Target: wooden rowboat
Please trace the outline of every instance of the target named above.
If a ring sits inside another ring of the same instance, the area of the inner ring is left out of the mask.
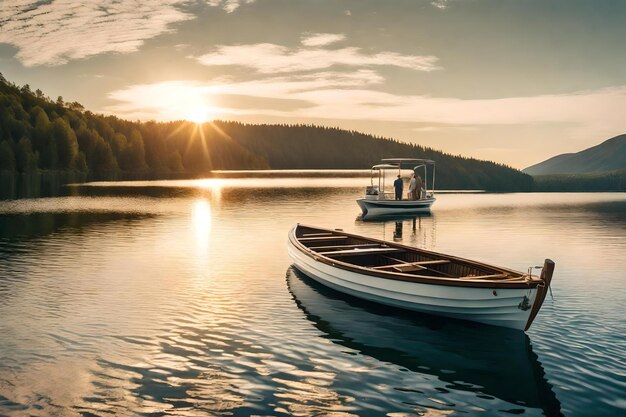
[[[485,399],[495,407],[494,397],[512,404],[543,411],[543,416],[561,416],[561,406],[548,380],[527,334],[516,330],[492,326],[482,326],[479,338],[474,326],[452,320],[419,314],[409,315],[381,306],[347,297],[314,281],[299,271],[288,268],[286,275],[287,285],[297,306],[302,310],[306,318],[331,342],[376,359],[383,363],[390,363],[401,369],[428,376],[431,389],[445,388],[476,395],[477,406]]]
[[[289,233],[288,251],[297,269],[324,285],[346,294],[370,301],[404,309],[521,330],[527,330],[535,318],[547,294],[554,268],[554,262],[546,258],[540,277],[533,275],[422,249],[334,230],[297,224]]]

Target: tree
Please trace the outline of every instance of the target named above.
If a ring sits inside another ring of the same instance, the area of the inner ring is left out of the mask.
[[[28,121],[17,120],[9,115],[7,122],[8,131],[12,138],[16,139],[21,137],[27,133],[28,127]]]
[[[58,149],[56,141],[50,139],[43,147],[40,154],[41,156],[41,168],[53,170],[59,169]]]
[[[128,142],[126,136],[122,133],[115,133],[111,141],[111,147],[115,155],[119,158],[123,153],[124,152]]]
[[[34,129],[32,137],[32,144],[34,151],[40,153],[42,167],[46,165],[49,158],[43,151],[48,147],[48,143],[51,135],[49,118],[45,111],[40,106],[36,106],[30,110],[31,118],[34,123]]]
[[[173,172],[180,172],[184,171],[184,167],[182,161],[182,159],[180,153],[176,150],[175,150],[169,155],[168,159],[167,164],[168,169]]]
[[[145,152],[143,140],[140,133],[137,129],[134,129],[129,136],[128,142],[123,151],[122,158],[123,163],[122,168],[126,170],[143,170],[147,168],[145,160]]]
[[[87,161],[87,165],[90,166],[92,161],[95,148],[98,140],[103,140],[101,136],[93,129],[83,127],[76,131],[76,133],[80,151],[84,153]]]
[[[116,160],[109,144],[105,142],[103,138],[98,138],[94,151],[94,159],[91,168],[96,175],[105,175],[117,172],[119,168]]]
[[[76,135],[65,120],[61,118],[57,118],[52,123],[52,140],[56,141],[58,154],[59,167],[62,169],[70,169],[74,168],[74,162],[77,156],[79,150]]]
[[[84,110],[84,106],[83,105],[76,101],[69,103],[68,107],[72,110],[76,111],[81,112]]]
[[[86,172],[88,171],[88,167],[85,154],[82,151],[78,153],[78,154],[75,161],[75,169],[81,172]]]
[[[17,142],[15,153],[16,167],[18,171],[24,173],[33,171],[37,169],[38,159],[37,154],[33,152],[31,141],[27,137],[23,137]]]
[[[0,171],[8,171],[12,172],[15,171],[15,159],[13,151],[10,145],[7,141],[2,141],[0,144]]]

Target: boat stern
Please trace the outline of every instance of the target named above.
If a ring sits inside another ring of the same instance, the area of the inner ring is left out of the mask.
[[[555,262],[550,259],[545,259],[543,268],[541,274],[540,278],[541,282],[537,287],[537,292],[534,303],[524,330],[528,330],[536,317],[542,305],[549,290],[555,266]]]

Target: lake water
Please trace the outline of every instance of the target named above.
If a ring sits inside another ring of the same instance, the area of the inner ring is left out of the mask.
[[[441,193],[430,216],[396,221],[362,221],[354,200],[360,196],[367,179],[354,177],[266,178],[217,178],[202,180],[96,184],[66,187],[58,196],[0,201],[0,415],[192,415],[455,416],[545,415],[586,416],[617,416],[626,414],[626,194],[529,194]],[[350,299],[316,285],[291,269],[286,250],[287,231],[298,222],[335,228],[471,258],[523,271],[549,257],[557,262],[552,291],[531,329],[525,333],[395,311]]]

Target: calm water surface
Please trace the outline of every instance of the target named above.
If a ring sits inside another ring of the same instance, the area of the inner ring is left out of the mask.
[[[430,217],[363,222],[354,200],[361,195],[364,178],[272,178],[268,177],[127,183],[107,183],[68,187],[57,197],[0,201],[0,415],[187,415],[460,416],[522,415],[615,416],[626,414],[626,194],[440,194]],[[552,293],[529,332],[525,333],[402,313],[350,299],[320,287],[291,269],[285,246],[287,231],[297,222],[331,227],[467,257],[522,270],[549,257],[557,261]]]

